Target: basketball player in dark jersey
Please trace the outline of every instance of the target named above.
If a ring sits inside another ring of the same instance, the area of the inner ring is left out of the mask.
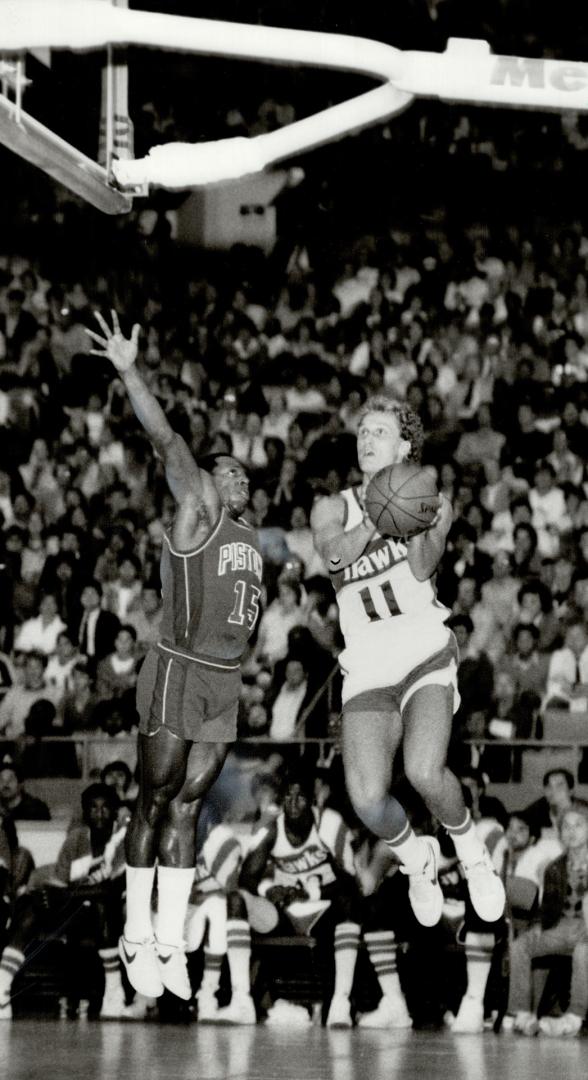
[[[240,685],[240,661],[258,618],[262,584],[262,561],[255,532],[241,516],[249,500],[248,478],[240,462],[225,454],[214,455],[200,469],[184,440],[171,427],[159,403],[148,388],[136,366],[139,326],[134,326],[130,339],[123,337],[115,311],[112,330],[97,312],[102,334],[87,331],[98,346],[92,353],[110,359],[124,384],[133,408],[165,467],[166,478],[177,505],[173,525],[164,540],[161,569],[163,613],[160,641],[148,652],[137,684],[137,706],[140,718],[138,742],[140,794],[126,837],[127,918],[119,949],[132,986],[150,998],[161,995],[164,987],[187,1001],[191,995],[184,948],[184,926],[194,874],[196,822],[202,799],[221,771],[230,743],[236,739],[236,722]],[[157,919],[153,926],[151,901],[157,862]]]

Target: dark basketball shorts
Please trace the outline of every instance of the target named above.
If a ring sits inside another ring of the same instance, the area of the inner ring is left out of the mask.
[[[180,739],[196,742],[234,742],[237,734],[237,712],[241,686],[240,665],[227,662],[227,667],[217,666],[214,661],[195,659],[160,644],[148,652],[139,674],[136,697],[140,720],[139,732],[151,737],[164,728]]]

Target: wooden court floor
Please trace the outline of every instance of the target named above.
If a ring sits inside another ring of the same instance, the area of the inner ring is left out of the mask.
[[[444,1031],[395,1032],[360,1030],[328,1030],[318,1027],[290,1029],[259,1025],[250,1028],[192,1024],[188,1026],[130,1022],[74,1022],[32,1019],[0,1024],[0,1077],[4,1080],[229,1080],[435,1080],[585,1080],[588,1076],[588,1039],[526,1039],[505,1033],[497,1036],[490,1032],[477,1036],[454,1036]]]

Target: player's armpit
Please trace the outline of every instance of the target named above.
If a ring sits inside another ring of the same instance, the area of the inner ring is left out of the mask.
[[[181,503],[187,498],[197,496],[208,506],[213,518],[217,514],[220,501],[212,478],[198,467],[195,460],[184,439],[178,433],[174,432],[173,437],[162,446],[157,448],[163,461],[167,482],[176,502]]]
[[[331,573],[335,573],[349,565],[361,556],[376,532],[374,524],[364,517],[362,522],[345,532],[345,501],[339,496],[332,496],[320,500],[314,505],[311,514],[311,525],[315,547],[323,559]]]
[[[342,555],[339,550],[340,544],[345,535],[344,528],[344,501],[337,497],[325,497],[316,501],[312,508],[310,521],[313,537],[314,546],[327,565],[329,569],[335,571],[343,564]]]

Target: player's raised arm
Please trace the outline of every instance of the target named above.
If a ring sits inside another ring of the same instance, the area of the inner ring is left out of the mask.
[[[210,477],[198,467],[185,441],[170,425],[164,412],[156,398],[145,382],[136,365],[140,328],[138,324],[134,324],[130,338],[125,338],[121,332],[117,313],[112,311],[113,327],[112,331],[99,312],[94,312],[102,332],[85,331],[100,348],[91,350],[92,354],[109,359],[116,369],[124,385],[135,413],[156,451],[163,461],[170,490],[179,504],[189,498],[201,497],[214,510],[218,501],[218,494]]]
[[[414,536],[407,541],[407,555],[409,566],[417,580],[422,581],[426,580],[433,575],[444,553],[447,536],[452,523],[452,508],[450,502],[445,495],[439,494],[439,508],[430,526],[424,531]]]
[[[365,514],[361,523],[348,531],[344,531],[345,513],[345,502],[340,496],[330,496],[317,500],[313,507],[310,521],[315,548],[322,557],[330,572],[334,573],[352,563],[361,556],[377,530]]]

